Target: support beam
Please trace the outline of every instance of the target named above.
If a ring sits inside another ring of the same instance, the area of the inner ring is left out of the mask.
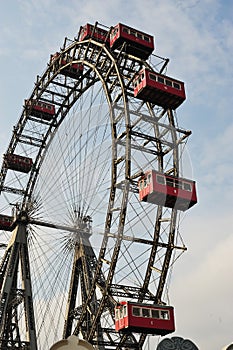
[[[1,269],[4,267],[4,271],[0,271],[3,275],[3,284],[1,289],[0,310],[0,348],[5,350],[10,349],[20,349],[29,348],[35,350],[37,350],[36,332],[34,314],[29,260],[26,224],[20,223],[14,230],[11,240],[7,248],[8,253],[5,256],[6,261],[2,262]],[[24,328],[25,338],[27,339],[22,339],[22,327]],[[24,313],[22,316],[22,308]]]

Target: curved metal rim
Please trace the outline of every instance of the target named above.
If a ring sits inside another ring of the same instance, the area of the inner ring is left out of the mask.
[[[86,49],[86,44],[93,45],[101,51],[102,51],[109,61],[116,75],[121,88],[121,94],[124,104],[126,131],[125,166],[125,181],[124,192],[122,196],[122,205],[119,217],[119,222],[122,226],[119,229],[119,236],[116,243],[114,255],[115,259],[112,263],[111,272],[108,277],[107,284],[111,284],[115,266],[120,249],[121,240],[123,233],[125,214],[127,209],[127,205],[130,182],[130,157],[131,153],[130,130],[130,114],[128,108],[127,94],[125,88],[125,84],[120,70],[115,59],[109,50],[103,45],[90,38],[87,42],[75,42],[66,49],[61,52],[62,56],[78,50]],[[23,206],[27,204],[28,199],[32,196],[34,187],[42,165],[45,153],[57,129],[62,122],[69,110],[61,106],[56,113],[57,124],[54,122],[50,124],[36,156],[33,170],[30,175],[25,192],[23,202]],[[78,57],[79,59],[73,57],[72,63],[81,63],[89,67],[95,73],[102,84],[108,101],[110,111],[112,132],[112,140],[113,154],[117,153],[116,148],[114,151],[116,136],[115,121],[112,106],[111,94],[108,90],[104,77],[101,72],[95,64],[91,63],[85,58]],[[156,300],[160,301],[164,286],[174,244],[175,231],[177,211],[172,209],[169,239],[170,248],[167,251],[164,261],[162,274],[156,296]],[[29,99],[40,98],[59,73],[61,67],[54,73],[52,63],[38,81]],[[104,252],[107,244],[107,234],[111,225],[111,210],[113,206],[115,194],[115,189],[116,169],[113,156],[112,163],[112,183],[111,187],[108,212],[106,216],[106,229],[99,258],[99,263],[104,256]],[[142,290],[146,291],[150,278],[151,271],[149,267],[153,262],[155,258],[160,229],[160,223],[162,215],[162,207],[158,207],[154,235],[154,246],[151,252],[145,281]],[[24,109],[16,127],[18,134],[22,133],[23,129],[27,122],[28,115]],[[69,100],[73,93],[73,98],[70,108],[82,94],[75,95],[74,92],[79,84],[78,82],[64,99],[63,103]],[[178,168],[178,147],[174,146],[173,153],[174,168],[178,176],[179,169]],[[174,127],[172,134],[174,144],[177,144],[177,138],[174,123],[173,113],[169,112],[170,126]],[[17,145],[18,141],[14,134],[10,142],[7,153],[13,153]],[[95,284],[101,269],[101,262],[96,273],[93,285],[86,303],[87,306],[94,292]],[[3,165],[1,172],[1,179],[3,185],[6,174],[6,170]],[[159,160],[160,166],[163,169],[162,159]],[[151,115],[153,115],[153,109],[149,106]],[[143,343],[144,339],[144,334],[139,342]],[[161,148],[159,140],[156,147]],[[143,300],[143,292],[139,300]],[[40,85],[42,87],[39,92]]]

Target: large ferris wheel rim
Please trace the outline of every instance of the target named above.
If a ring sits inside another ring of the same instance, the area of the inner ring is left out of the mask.
[[[69,104],[69,108],[64,109],[61,105],[56,113],[57,124],[51,122],[36,155],[34,167],[30,175],[25,189],[22,204],[26,205],[32,198],[34,190],[46,153],[55,134],[73,105],[87,89],[94,85],[97,81],[101,83],[106,97],[109,108],[109,123],[111,127],[112,147],[115,148],[115,123],[113,106],[117,101],[112,100],[112,96],[107,86],[104,73],[98,65],[98,61],[91,62],[88,56],[83,57],[75,57],[76,50],[86,49],[86,53],[91,46],[99,50],[99,57],[103,56],[109,63],[109,67],[114,70],[114,73],[117,77],[120,88],[120,95],[123,101],[126,132],[125,159],[125,185],[123,189],[124,195],[122,200],[125,204],[121,209],[123,219],[127,204],[127,200],[129,192],[130,170],[131,143],[130,136],[130,115],[128,103],[128,93],[118,63],[118,55],[124,53],[117,53],[116,58],[106,46],[93,39],[89,39],[82,42],[75,41],[66,48],[61,49],[60,55],[67,55],[74,50],[72,60],[66,65],[58,67],[54,73],[51,61],[41,78],[38,78],[32,93],[29,99],[40,98],[49,86],[61,72],[61,70],[74,63],[80,63],[87,67],[96,74],[97,78],[92,81],[87,81],[85,86],[77,95],[75,92],[85,79],[85,77],[73,85],[69,92],[69,96],[65,96],[63,102],[68,101],[70,97],[74,99]],[[163,265],[163,269],[158,289],[156,295],[152,299],[160,302],[172,253],[177,213],[177,209],[172,209],[171,214],[171,220],[169,233],[170,247],[166,252],[166,256]],[[154,234],[153,250],[151,248],[150,261],[153,261],[157,250],[158,236],[160,229],[162,214],[162,207],[158,205]],[[138,298],[139,301],[144,299],[150,279],[151,271],[149,261],[145,279]],[[22,133],[29,116],[24,109],[15,129]],[[14,152],[20,140],[13,133],[7,152]],[[178,172],[178,167],[179,157],[175,146],[172,152],[174,163],[177,165],[176,172]],[[146,62],[138,58],[131,57],[131,60],[135,60],[139,65],[149,66]],[[174,144],[177,144],[176,130],[174,127],[171,132]],[[147,102],[148,111],[152,117],[154,114],[153,107]],[[111,189],[114,193],[116,185],[114,175],[111,184]],[[172,111],[168,112],[171,126],[174,126]],[[163,169],[162,158],[158,155],[159,168]],[[97,270],[94,280],[97,281],[97,276],[100,271],[102,262],[100,258],[99,270]],[[4,183],[4,178],[6,169],[2,168],[1,175]],[[114,167],[114,160],[112,157],[112,175],[116,170]],[[110,269],[108,284],[112,281],[112,275]],[[161,147],[160,141],[156,139],[157,149]],[[103,240],[103,247],[107,245],[107,240]],[[93,287],[90,294],[88,301],[94,291]],[[105,217],[111,212],[109,207]],[[142,335],[140,342],[143,344],[144,340]],[[117,251],[115,257],[117,257]],[[114,266],[112,271],[114,272]]]

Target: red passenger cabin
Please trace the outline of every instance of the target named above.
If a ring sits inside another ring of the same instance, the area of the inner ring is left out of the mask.
[[[27,173],[31,170],[33,163],[32,159],[30,158],[14,154],[11,154],[9,153],[4,155],[4,163],[7,168],[13,170],[25,173]]]
[[[135,79],[134,82],[134,96],[146,102],[150,102],[157,105],[167,109],[169,108],[174,109],[178,107],[184,102],[186,98],[184,84],[183,82],[161,74],[153,72],[145,68],[143,68]]]
[[[182,178],[178,178],[173,176],[164,174],[154,170],[149,170],[143,175],[139,181],[138,185],[139,189],[139,200],[159,205],[184,211],[188,209],[197,203],[197,199],[195,181],[190,180]]]
[[[74,79],[78,79],[83,73],[84,68],[83,65],[84,64],[76,63],[69,63],[71,64],[67,65],[70,61],[71,62],[71,58],[66,58],[68,59],[62,58],[60,64],[61,66],[65,66],[65,67],[61,69],[60,73],[64,75]],[[54,63],[59,62],[60,53],[58,52],[54,53],[56,54],[51,55],[50,60],[51,63]]]
[[[116,306],[115,311],[115,327],[116,331],[121,331],[125,333],[130,332],[143,333],[163,336],[170,333],[175,332],[174,311],[173,307],[169,306],[159,305],[153,304],[155,305],[141,304],[132,302],[122,301]]]
[[[118,23],[112,30],[110,34],[110,46],[113,50],[121,48],[124,43],[125,45],[123,51],[127,53],[145,60],[150,56],[154,49],[154,38],[150,35],[132,28],[120,23]]]
[[[49,121],[53,119],[55,114],[55,106],[52,104],[35,99],[30,99],[32,100],[25,100],[25,105],[27,110],[29,111],[30,115],[35,117],[43,119]]]
[[[13,218],[12,216],[8,216],[6,215],[0,214],[0,230],[8,231],[12,231],[13,227]]]
[[[95,26],[91,24],[87,23],[86,25],[82,26],[81,26],[78,40],[81,41],[86,40],[90,38],[92,38],[99,42],[107,44],[108,47],[110,42],[110,40],[108,36],[107,38],[108,31],[95,25]]]

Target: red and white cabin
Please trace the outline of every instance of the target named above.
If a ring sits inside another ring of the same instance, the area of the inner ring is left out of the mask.
[[[35,99],[30,99],[32,100],[25,100],[25,105],[26,109],[30,111],[30,115],[39,118],[44,119],[48,121],[52,120],[54,118],[55,112],[55,106],[52,104]]]
[[[71,78],[76,79],[82,75],[83,73],[84,68],[83,64],[77,63],[72,63],[68,65],[67,65],[70,61],[71,63],[71,58],[66,58],[68,59],[62,58],[60,64],[62,66],[66,66],[59,72],[62,74]],[[51,55],[50,60],[51,63],[59,62],[60,54],[59,52],[54,53],[56,54]]]
[[[27,173],[31,170],[33,163],[32,159],[30,158],[14,154],[11,154],[9,153],[4,155],[4,163],[7,168],[13,170],[25,173]]]
[[[179,178],[161,173],[155,170],[148,170],[140,179],[138,183],[139,191],[139,197],[140,201],[144,201],[150,203],[159,205],[184,211],[188,209],[197,203],[197,199],[195,181],[183,178]]]
[[[135,79],[134,82],[134,96],[146,102],[150,102],[157,105],[167,109],[169,108],[174,109],[178,107],[184,102],[186,98],[184,84],[183,82],[161,74],[153,72],[146,68],[143,68]]]
[[[8,216],[6,215],[0,214],[0,230],[8,231],[12,231],[13,227],[13,218],[12,216]]]
[[[83,26],[81,26],[78,40],[81,41],[86,40],[90,38],[92,38],[102,43],[108,44],[106,45],[109,46],[110,42],[110,40],[108,36],[107,38],[108,31],[104,29],[93,25],[88,23]]]
[[[116,331],[121,331],[125,333],[129,332],[144,333],[163,336],[167,334],[171,333],[175,331],[174,310],[172,306],[140,304],[133,302],[121,301],[115,308],[115,327]]]
[[[154,38],[150,35],[132,28],[120,23],[118,23],[112,30],[110,34],[110,46],[113,50],[118,49],[125,43],[126,44],[123,50],[127,53],[145,60],[150,56],[154,49]]]

